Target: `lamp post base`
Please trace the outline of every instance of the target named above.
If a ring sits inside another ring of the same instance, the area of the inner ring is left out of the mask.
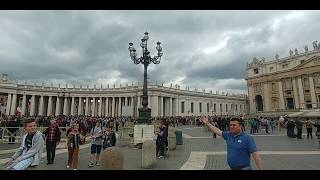
[[[151,124],[151,109],[149,108],[139,108],[138,111],[139,111],[138,124]]]
[[[151,109],[149,108],[139,108],[139,116],[137,124],[134,127],[134,142],[132,142],[136,145],[142,143],[146,140],[153,140],[154,136],[154,125],[152,125],[151,120]]]
[[[139,143],[143,144],[145,142],[143,141],[149,140],[153,141],[154,137],[155,137],[154,130],[154,125],[142,124],[138,124],[134,126],[134,137],[133,141],[134,145],[141,144]]]

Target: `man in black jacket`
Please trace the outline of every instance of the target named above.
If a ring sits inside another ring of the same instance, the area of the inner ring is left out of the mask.
[[[56,147],[59,143],[61,138],[61,133],[56,121],[52,119],[50,127],[47,128],[43,133],[46,137],[46,141],[47,159],[47,164],[53,164],[55,156],[55,153]]]
[[[297,130],[297,139],[302,139],[302,134],[303,122],[301,121],[297,118],[295,122],[295,123]]]

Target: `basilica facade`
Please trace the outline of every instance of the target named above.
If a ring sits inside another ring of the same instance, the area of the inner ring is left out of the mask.
[[[275,59],[267,60],[264,58],[253,58],[252,62],[247,64],[246,73],[246,77],[248,89],[249,103],[249,114],[275,112],[283,112],[286,114],[289,112],[320,109],[320,42],[318,45],[316,40],[313,44],[313,50],[309,51],[308,46],[304,46],[304,51],[299,54],[298,49],[288,51],[289,53],[288,57],[279,58],[279,55],[275,55]]]
[[[18,83],[9,79],[8,75],[1,74],[0,81],[0,95],[3,112],[8,115],[14,115],[18,112],[22,115],[29,116],[44,115],[42,116],[73,115],[80,115],[103,116],[115,117],[124,116],[138,116],[138,108],[142,107],[142,84],[122,85],[109,87],[109,85],[103,88],[103,85],[91,87],[87,86],[85,87],[65,84],[63,87],[59,85],[54,86],[53,84],[49,85],[41,84],[42,85],[23,83]],[[151,110],[152,117],[169,116],[196,116],[205,114],[214,115],[243,115],[247,113],[247,95],[238,95],[215,92],[216,93],[195,90],[181,89],[178,85],[167,87],[160,85],[148,83],[148,106]]]

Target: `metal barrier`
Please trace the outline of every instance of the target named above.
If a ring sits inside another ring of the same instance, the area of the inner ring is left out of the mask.
[[[21,139],[26,132],[24,127],[0,127],[0,143],[9,143],[9,139],[12,138],[16,139],[15,140],[15,141],[11,143],[17,143],[21,142]],[[59,127],[61,134],[61,139],[65,139],[67,138],[66,133],[68,128],[69,130],[69,127]],[[44,132],[47,127],[38,127],[38,129],[40,132]]]

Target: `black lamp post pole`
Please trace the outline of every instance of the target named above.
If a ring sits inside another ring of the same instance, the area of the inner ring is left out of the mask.
[[[151,110],[148,106],[148,101],[147,80],[147,68],[150,63],[159,64],[162,54],[162,47],[160,46],[161,42],[157,42],[157,46],[156,48],[158,52],[157,56],[155,56],[152,58],[150,57],[150,53],[147,49],[147,40],[149,39],[148,34],[148,32],[145,32],[145,35],[141,41],[141,46],[143,50],[143,56],[139,58],[135,57],[137,56],[136,51],[133,47],[133,43],[129,43],[129,47],[128,49],[130,53],[131,59],[135,62],[133,63],[138,64],[140,63],[144,65],[144,80],[142,102],[142,108],[137,109],[139,110],[138,124],[151,124]]]

